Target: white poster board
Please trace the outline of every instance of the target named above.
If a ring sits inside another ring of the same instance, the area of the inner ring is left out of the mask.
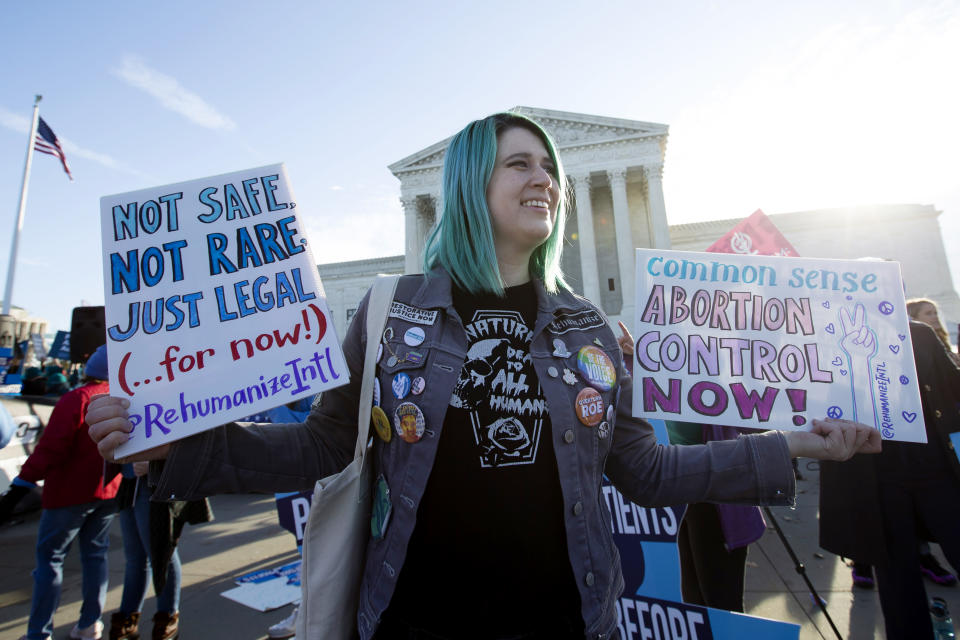
[[[119,456],[130,455],[348,382],[348,372],[332,323],[313,255],[296,214],[296,205],[283,165],[279,164],[101,198],[107,338],[111,395],[130,400],[129,416],[134,427],[130,440],[116,451]]]
[[[809,430],[811,419],[828,417],[850,419],[877,427],[884,439],[925,443],[926,438],[899,265],[895,262],[818,259],[637,249],[637,276],[633,408],[637,416],[742,427]]]

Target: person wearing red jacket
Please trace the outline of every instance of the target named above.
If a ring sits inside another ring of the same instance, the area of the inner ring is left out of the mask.
[[[109,528],[116,513],[115,496],[121,480],[119,466],[105,463],[87,432],[86,411],[92,396],[109,392],[106,348],[102,345],[88,360],[85,372],[85,384],[65,394],[57,404],[34,451],[22,466],[18,478],[27,482],[44,481],[42,504],[43,511],[38,528],[33,597],[25,640],[45,640],[53,635],[53,614],[59,603],[64,559],[74,539],[79,539],[83,575],[82,588],[83,601],[79,620],[68,637],[94,640],[101,638],[103,625],[100,619],[105,603],[108,580],[107,554]]]

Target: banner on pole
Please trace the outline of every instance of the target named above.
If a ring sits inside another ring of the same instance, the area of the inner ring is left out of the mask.
[[[70,332],[61,330],[58,330],[56,334],[49,352],[50,357],[63,360],[70,360]]]
[[[637,248],[637,299],[634,377],[634,412],[640,416],[745,427],[809,430],[812,418],[846,418],[877,427],[884,439],[925,443],[926,439],[899,266],[896,262],[816,259],[770,256],[698,253]]]
[[[798,257],[799,254],[773,223],[759,208],[748,217],[738,223],[727,233],[705,250],[709,253],[729,253],[745,255],[773,255]]]
[[[130,399],[131,439],[116,452],[124,457],[348,382],[348,373],[329,313],[313,255],[303,232],[284,167],[280,164],[101,198],[107,335],[112,395]]]

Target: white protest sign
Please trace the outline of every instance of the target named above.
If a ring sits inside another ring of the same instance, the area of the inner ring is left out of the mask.
[[[329,314],[312,251],[306,240],[283,164],[279,164],[101,198],[107,334],[111,395],[130,399],[131,439],[116,451],[121,457],[178,439],[348,382],[348,372]]]
[[[899,264],[892,262],[818,259],[637,249],[637,282],[634,370],[634,413],[639,416],[746,427],[809,430],[811,419],[828,417],[849,419],[877,427],[884,439],[926,443],[926,439]]]

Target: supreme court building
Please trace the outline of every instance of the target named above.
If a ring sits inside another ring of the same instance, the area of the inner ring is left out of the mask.
[[[510,110],[532,117],[548,130],[555,140],[571,187],[562,269],[571,288],[601,307],[614,325],[621,319],[630,327],[634,316],[634,247],[703,251],[740,220],[719,220],[670,226],[661,185],[668,125],[525,107]],[[931,205],[908,205],[871,206],[775,214],[769,217],[802,256],[829,258],[883,257],[900,261],[908,297],[928,297],[939,303],[946,326],[956,342],[956,324],[960,319],[960,301],[953,285],[937,219],[940,213]],[[405,222],[405,255],[318,265],[338,335],[342,336],[363,295],[377,273],[419,273],[426,236],[442,209],[442,169],[448,137],[393,163],[388,169],[400,180],[400,196]]]

